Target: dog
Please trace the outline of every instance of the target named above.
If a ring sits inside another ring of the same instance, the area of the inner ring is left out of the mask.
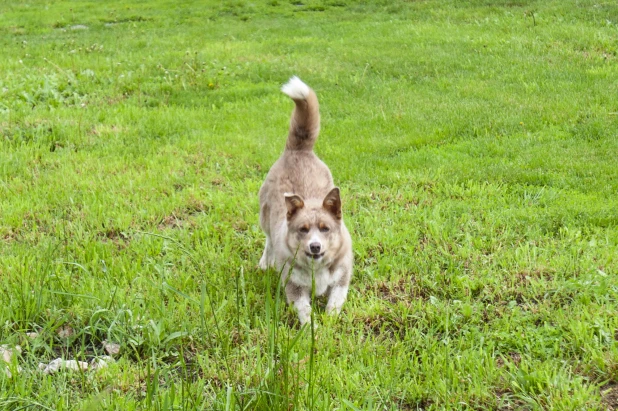
[[[258,267],[265,270],[274,266],[280,273],[288,304],[293,304],[298,313],[301,326],[311,320],[311,296],[313,291],[315,296],[329,295],[325,312],[333,314],[339,313],[347,297],[353,266],[352,239],[342,217],[342,206],[339,188],[334,186],[332,175],[326,164],[319,159],[313,151],[320,127],[319,103],[315,92],[297,77],[293,77],[280,89],[294,101],[295,105],[291,118],[289,132],[284,152],[271,168],[259,192],[260,212],[260,225],[266,236],[265,248]]]

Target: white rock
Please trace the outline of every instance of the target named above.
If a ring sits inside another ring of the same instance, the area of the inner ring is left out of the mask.
[[[46,374],[54,373],[62,369],[66,369],[76,371],[84,371],[88,369],[88,363],[80,361],[72,360],[63,360],[62,358],[58,358],[53,360],[48,364],[40,363],[38,367]]]
[[[12,350],[7,347],[9,346],[5,345],[1,345],[3,346],[0,346],[0,353],[2,357],[2,360],[6,363],[11,363],[12,355]]]

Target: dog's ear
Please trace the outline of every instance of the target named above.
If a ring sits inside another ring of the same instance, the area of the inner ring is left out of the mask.
[[[330,212],[337,220],[342,218],[341,208],[340,191],[338,187],[335,187],[329,192],[323,201],[323,208]]]
[[[288,193],[284,193],[287,210],[287,219],[290,220],[296,213],[300,209],[304,207],[304,202],[301,196]]]

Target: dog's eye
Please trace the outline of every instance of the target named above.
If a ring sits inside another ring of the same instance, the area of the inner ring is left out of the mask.
[[[299,231],[304,234],[308,233],[309,232],[309,228],[304,226],[300,228]]]
[[[321,232],[325,233],[330,231],[330,228],[327,226],[321,226],[320,228],[320,232]]]

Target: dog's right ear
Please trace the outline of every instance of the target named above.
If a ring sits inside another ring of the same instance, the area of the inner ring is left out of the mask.
[[[287,219],[290,220],[296,213],[300,209],[304,207],[304,202],[302,198],[298,195],[288,193],[284,193],[287,210]]]

